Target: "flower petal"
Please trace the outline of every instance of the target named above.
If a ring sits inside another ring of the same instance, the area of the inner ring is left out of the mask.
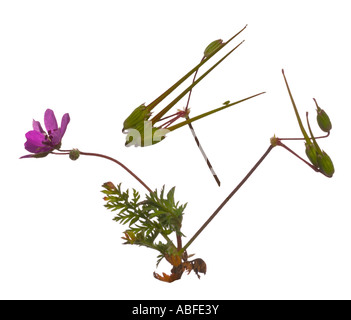
[[[64,135],[66,131],[68,124],[70,121],[70,117],[68,113],[67,113],[63,115],[61,122],[61,133],[60,131],[61,138],[61,140]]]
[[[45,135],[35,130],[31,130],[25,134],[26,139],[27,137],[27,142],[29,142],[33,144],[34,145],[38,146],[42,146],[42,141],[45,141]]]
[[[33,124],[31,125],[33,125],[33,129],[36,131],[40,132],[41,133],[45,133],[45,131],[43,130],[41,125],[39,121],[37,121],[33,120]]]
[[[45,112],[44,119],[45,126],[49,134],[53,131],[58,129],[58,127],[55,115],[54,114],[53,110],[49,109],[48,108]]]
[[[52,131],[50,135],[51,142],[50,144],[54,147],[55,147],[61,143],[61,130],[59,127],[59,129]]]
[[[35,130],[34,130],[27,132],[25,136],[26,136],[27,140],[24,145],[26,150],[32,153],[36,153],[45,152],[52,150],[53,149],[49,146],[45,145],[41,142],[45,141],[45,135]]]

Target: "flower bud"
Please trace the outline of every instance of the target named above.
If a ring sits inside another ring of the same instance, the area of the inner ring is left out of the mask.
[[[325,132],[329,132],[331,130],[332,126],[331,122],[328,116],[325,111],[319,108],[318,110],[317,108],[317,121],[319,126],[321,130]]]
[[[210,43],[206,48],[204,52],[204,57],[207,58],[213,54],[214,54],[216,50],[223,46],[223,40],[219,39]]]
[[[122,244],[134,244],[134,243],[136,239],[137,241],[136,236],[132,230],[128,230],[124,232],[125,237],[123,237],[121,238],[127,241]]]
[[[113,191],[117,190],[116,186],[111,182],[107,182],[103,184],[102,187],[109,191]]]
[[[317,110],[317,121],[319,126],[321,130],[325,132],[329,132],[331,130],[332,126],[331,122],[327,114],[324,110],[319,107],[315,99],[314,100],[317,107],[316,112]]]
[[[317,158],[318,166],[321,172],[328,177],[332,177],[335,171],[331,158],[323,151],[322,152],[322,153],[317,155]]]
[[[78,159],[80,155],[80,153],[78,149],[72,149],[69,154],[69,158],[74,161]]]
[[[305,147],[306,147],[305,151],[307,156],[310,161],[314,166],[319,167],[317,159],[317,150],[314,144],[310,143],[305,143]]]

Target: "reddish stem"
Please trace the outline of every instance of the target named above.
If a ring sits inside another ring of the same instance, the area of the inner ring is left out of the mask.
[[[127,171],[130,174],[138,181],[151,193],[152,191],[138,176],[127,167],[119,161],[111,157],[101,154],[95,153],[91,153],[79,151],[80,154],[83,155],[90,156],[94,156],[106,159],[111,161],[117,164]],[[72,150],[58,150],[62,152],[68,152],[66,153],[56,153],[52,152],[52,154],[61,155],[67,155]]]
[[[279,138],[279,140],[305,140],[305,138],[301,137],[303,138]],[[330,130],[326,135],[317,137],[314,138],[316,139],[320,139],[328,137],[330,134]],[[310,138],[312,139],[311,136]]]
[[[234,195],[248,179],[252,174],[258,167],[267,156],[274,147],[273,145],[270,145],[264,154],[247,174],[243,179],[234,189],[220,205],[208,219],[185,245],[182,250],[183,253],[192,243],[207,226],[214,218],[220,211],[225,205]]]
[[[278,145],[284,148],[290,152],[299,159],[301,160],[313,169],[314,171],[319,172],[320,172],[318,168],[311,164],[301,157],[288,147],[280,141],[282,139],[278,138],[277,138],[278,140],[277,145]]]

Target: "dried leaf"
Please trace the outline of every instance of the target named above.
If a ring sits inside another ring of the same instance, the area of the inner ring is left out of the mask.
[[[189,275],[192,270],[195,272],[199,279],[200,279],[200,277],[199,273],[203,273],[206,274],[206,270],[207,270],[206,264],[203,260],[199,258],[195,259],[192,261],[185,261],[181,263],[180,257],[175,255],[167,255],[166,253],[165,257],[169,263],[173,265],[170,276],[164,273],[163,272],[163,276],[160,275],[154,272],[154,277],[160,281],[169,282],[169,283],[180,279],[185,270],[186,270]]]
[[[181,257],[177,255],[171,255],[165,254],[165,257],[168,262],[172,265],[176,267],[180,265],[181,263]]]
[[[164,273],[161,273],[164,275],[162,276],[154,272],[154,277],[159,280],[162,281],[170,283],[181,278],[182,274],[178,275],[180,274],[173,273],[170,275],[168,275]]]

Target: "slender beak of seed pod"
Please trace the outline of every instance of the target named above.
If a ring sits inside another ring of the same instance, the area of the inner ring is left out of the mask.
[[[187,79],[217,53],[228,44],[248,26],[246,26],[237,33],[226,42],[224,42],[221,40],[217,40],[211,43],[205,50],[206,58],[201,60],[202,61],[198,64],[172,86],[147,106],[147,110],[150,111],[154,108],[170,94]],[[153,124],[160,120],[173,106],[204,78],[210,72],[216,67],[235,50],[240,46],[242,42],[233,49],[213,66],[196,81],[192,84],[186,89],[177,97],[171,102],[152,119]]]
[[[247,25],[243,28],[226,42],[220,40],[216,40],[210,43],[206,48],[204,52],[204,57],[199,64],[198,64],[179,80],[162,94],[147,106],[143,104],[136,108],[126,119],[123,124],[122,134],[127,130],[129,135],[131,130],[138,131],[142,128],[144,122],[148,122],[151,115],[151,110],[154,108],[179,86],[209,60],[217,53],[228,44],[247,27]],[[157,122],[161,120],[164,115],[187,94],[204,78],[244,42],[242,41],[211,67],[195,81],[182,92],[157,114],[150,120],[152,130],[156,130],[154,126]],[[219,108],[209,113],[207,113],[182,123],[180,126],[172,127],[173,130],[212,113],[219,111]],[[158,130],[157,131],[159,142],[166,136]],[[143,134],[140,132],[141,139],[141,145],[150,145],[147,143],[143,143]],[[248,99],[252,97],[248,98],[232,104],[227,104],[225,108]],[[127,145],[130,145],[131,139],[127,137]],[[172,131],[169,127],[168,131]],[[149,137],[146,134],[145,137]]]
[[[307,144],[312,144],[310,139],[303,125],[298,111],[294,100],[289,86],[286,78],[285,75],[284,69],[283,68],[282,72],[284,79],[288,92],[290,99],[292,103],[295,114],[301,131]]]
[[[201,119],[205,117],[235,105],[250,99],[258,96],[265,93],[266,92],[262,92],[251,96],[232,103],[226,104],[221,107],[212,110],[202,114],[194,117],[185,121],[179,123],[168,128],[169,131],[173,131],[186,125],[193,122]]]

